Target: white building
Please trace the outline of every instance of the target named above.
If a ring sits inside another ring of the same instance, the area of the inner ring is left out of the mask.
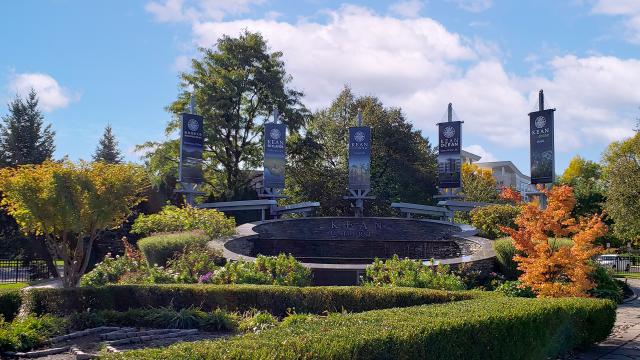
[[[525,175],[510,161],[478,162],[482,158],[475,154],[463,150],[461,153],[462,162],[468,164],[472,163],[483,169],[491,170],[492,174],[496,181],[498,188],[511,187],[517,190],[522,194],[524,199],[527,200],[530,193],[538,193],[534,186],[530,184],[531,180],[529,176]]]

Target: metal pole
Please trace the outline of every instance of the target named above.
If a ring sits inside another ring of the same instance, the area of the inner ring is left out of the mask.
[[[453,111],[452,108],[452,103],[449,103],[448,106],[448,122],[452,122]]]
[[[539,92],[539,111],[543,111],[544,109],[544,94],[542,88]]]
[[[362,126],[362,112],[361,108],[358,108],[357,119],[357,126]]]

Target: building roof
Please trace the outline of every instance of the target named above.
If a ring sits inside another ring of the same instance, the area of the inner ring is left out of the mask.
[[[461,157],[465,157],[471,159],[473,163],[474,162],[479,161],[481,158],[481,156],[474,154],[464,150],[461,150]]]

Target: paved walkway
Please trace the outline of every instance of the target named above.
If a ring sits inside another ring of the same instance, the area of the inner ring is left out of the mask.
[[[604,360],[617,360],[640,359],[640,298],[636,298],[618,306],[616,320],[613,331],[607,340],[593,347],[590,351],[581,354],[577,354],[576,359],[587,360],[593,360],[597,359]],[[633,289],[636,295],[640,295],[640,279],[629,279],[628,282]]]

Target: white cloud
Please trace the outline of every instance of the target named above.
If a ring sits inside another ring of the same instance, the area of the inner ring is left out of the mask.
[[[61,86],[54,78],[47,74],[41,73],[23,73],[19,74],[15,74],[11,77],[8,88],[11,93],[19,95],[23,97],[27,95],[33,88],[38,95],[39,103],[44,111],[50,112],[56,109],[68,106],[70,102],[79,100],[80,96],[79,94]]]
[[[236,35],[245,29],[262,32],[272,50],[283,51],[287,71],[293,76],[293,87],[305,91],[305,103],[312,109],[327,106],[346,83],[358,94],[378,96],[386,105],[402,107],[412,122],[428,134],[434,134],[436,122],[440,120],[449,102],[453,103],[457,114],[465,123],[465,132],[504,147],[528,148],[528,112],[533,111],[539,89],[545,89],[548,104],[557,106],[556,123],[556,147],[563,151],[596,144],[603,146],[610,141],[627,136],[633,126],[630,113],[635,110],[640,99],[640,60],[609,57],[597,55],[581,58],[571,55],[555,57],[549,62],[541,62],[549,77],[508,74],[501,61],[502,53],[496,45],[482,39],[469,39],[448,30],[440,23],[429,18],[397,18],[379,15],[364,7],[344,6],[327,12],[328,20],[303,20],[293,23],[271,19],[248,19],[227,21],[192,22],[194,42],[199,46],[212,46],[222,34]]]
[[[601,14],[613,16],[621,16],[625,18],[623,24],[628,31],[627,38],[630,42],[640,44],[640,1],[636,0],[597,0],[592,9],[593,14]]]
[[[203,21],[219,21],[228,16],[240,15],[250,11],[252,5],[257,5],[262,4],[265,0],[163,0],[151,1],[146,4],[145,9],[154,15],[156,20],[162,22]]]
[[[463,149],[464,150],[471,153],[478,155],[481,157],[480,162],[489,162],[498,161],[498,159],[491,153],[486,150],[480,145],[474,144],[475,145],[464,146]]]
[[[393,4],[389,7],[390,12],[397,15],[405,17],[412,18],[418,17],[420,12],[424,6],[424,2],[419,0],[407,0],[405,1],[400,1]]]
[[[493,4],[493,0],[450,0],[457,4],[458,7],[464,10],[471,12],[482,12],[491,8]]]
[[[181,55],[176,58],[172,67],[178,72],[185,72],[190,69],[191,62],[191,58],[185,55]]]

